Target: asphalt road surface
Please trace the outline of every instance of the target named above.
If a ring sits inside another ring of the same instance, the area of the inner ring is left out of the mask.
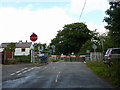
[[[16,72],[8,72],[10,73],[6,76],[6,74],[3,70],[3,80],[2,87],[5,88],[113,88],[109,83],[95,75],[84,63],[80,62],[56,62],[43,66],[35,66],[23,67],[19,68],[19,71],[17,68],[17,71],[13,70]]]

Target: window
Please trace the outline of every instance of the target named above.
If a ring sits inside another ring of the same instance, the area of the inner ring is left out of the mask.
[[[106,52],[106,55],[108,55],[110,51],[110,50],[109,48]]]
[[[21,48],[23,49],[20,51],[25,52],[25,48]]]
[[[120,54],[120,49],[113,49],[112,54]]]

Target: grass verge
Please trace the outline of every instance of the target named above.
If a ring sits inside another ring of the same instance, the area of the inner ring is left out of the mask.
[[[103,61],[91,61],[86,63],[88,67],[90,67],[94,72],[95,73],[99,76],[105,79],[115,86],[115,87],[120,88],[120,68],[119,70],[120,66],[119,68],[120,64],[120,62],[118,63],[114,62],[112,66],[113,67],[110,67],[102,62]]]
[[[61,60],[50,60],[53,62],[59,62]]]

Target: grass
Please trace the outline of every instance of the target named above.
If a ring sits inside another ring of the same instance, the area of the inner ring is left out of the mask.
[[[50,60],[53,62],[59,62],[61,60]]]
[[[118,62],[113,62],[113,63],[112,67],[110,67],[102,62],[103,61],[91,61],[86,63],[88,67],[90,67],[94,72],[95,73],[99,76],[105,79],[115,86],[119,88],[120,88],[120,77],[119,79],[120,75],[120,71],[119,67],[120,65],[120,61]]]

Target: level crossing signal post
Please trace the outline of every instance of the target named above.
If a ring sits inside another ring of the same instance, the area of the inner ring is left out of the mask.
[[[31,63],[34,63],[35,62],[34,51],[34,45],[35,41],[39,38],[38,37],[35,33],[32,33],[31,37],[30,35],[30,40],[31,40],[33,44],[31,45],[33,46],[31,52]]]

